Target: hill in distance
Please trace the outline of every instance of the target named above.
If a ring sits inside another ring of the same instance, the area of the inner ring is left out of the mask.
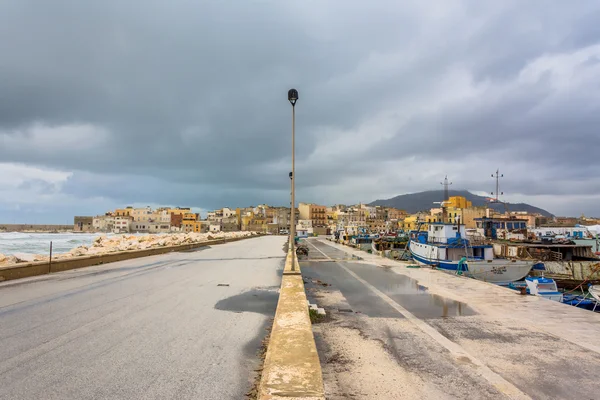
[[[372,206],[383,206],[392,207],[405,210],[410,213],[415,213],[421,211],[426,211],[439,205],[433,203],[442,201],[444,198],[444,190],[436,190],[434,191],[427,191],[416,193],[401,195],[389,199],[377,200],[369,204]],[[488,197],[476,195],[466,190],[449,190],[449,196],[461,196],[472,202],[473,206],[487,206],[499,212],[505,212],[505,207],[504,203],[490,203],[486,200]],[[548,217],[553,217],[553,214],[543,209],[524,203],[506,203],[506,209],[509,211],[525,211],[531,213],[538,213]]]

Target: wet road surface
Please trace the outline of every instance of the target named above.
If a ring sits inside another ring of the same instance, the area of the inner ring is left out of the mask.
[[[595,398],[592,394],[597,385],[594,377],[576,372],[578,364],[600,368],[600,358],[598,354],[539,330],[529,324],[512,320],[510,310],[493,316],[480,314],[466,303],[431,293],[416,280],[395,270],[373,264],[371,256],[317,239],[308,239],[310,255],[300,261],[309,301],[327,309],[328,316],[324,321],[313,326],[323,370],[327,399],[362,398],[368,399],[409,398],[432,399],[496,399],[501,398],[536,399]]]
[[[258,363],[257,352],[276,307],[285,253],[281,250],[285,237],[266,236],[205,248],[196,251],[165,254],[0,284],[0,399],[241,399],[251,386]]]

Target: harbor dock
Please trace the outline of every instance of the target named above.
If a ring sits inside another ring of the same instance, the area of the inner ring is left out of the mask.
[[[312,325],[322,365],[326,396],[330,400],[352,396],[359,398],[404,398],[535,399],[594,398],[598,386],[595,375],[590,372],[600,369],[600,314],[534,296],[522,295],[513,290],[492,284],[423,267],[413,268],[411,263],[392,260],[319,238],[307,239],[311,255],[301,261],[309,301],[327,310],[328,319]]]

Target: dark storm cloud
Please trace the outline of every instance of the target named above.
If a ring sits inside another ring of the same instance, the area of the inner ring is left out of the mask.
[[[47,183],[20,181],[15,190],[45,193],[58,186],[64,195],[78,199],[103,198],[118,204],[140,202],[196,205],[207,208],[271,202],[285,205],[289,194],[290,106],[286,101],[286,90],[295,85],[301,93],[297,109],[297,151],[299,195],[316,202],[367,201],[387,195],[436,188],[441,175],[449,174],[466,189],[488,191],[490,173],[499,166],[507,171],[506,191],[523,195],[597,195],[600,142],[596,133],[600,122],[600,32],[595,16],[600,15],[597,2],[568,3],[546,1],[486,3],[475,1],[430,4],[386,2],[371,4],[360,2],[251,2],[131,1],[41,2],[4,0],[0,7],[0,162],[39,166],[46,169],[73,172],[68,178]],[[593,213],[592,201],[584,211]]]

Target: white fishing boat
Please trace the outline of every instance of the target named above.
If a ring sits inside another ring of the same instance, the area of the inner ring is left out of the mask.
[[[588,287],[588,292],[596,302],[592,311],[595,311],[597,307],[600,302],[600,286],[596,285],[592,285]]]
[[[563,302],[563,293],[559,292],[557,286],[556,282],[551,278],[539,277],[530,277],[528,276],[525,280],[528,289],[530,294],[542,297],[554,301]]]
[[[433,266],[446,271],[465,275],[480,280],[498,284],[507,284],[511,282],[522,280],[530,271],[535,261],[531,260],[519,260],[500,258],[494,258],[493,246],[486,244],[473,244],[467,239],[464,225],[437,222],[439,223],[429,223],[428,231],[420,231],[412,232],[409,243],[409,250],[414,260],[419,264]]]

